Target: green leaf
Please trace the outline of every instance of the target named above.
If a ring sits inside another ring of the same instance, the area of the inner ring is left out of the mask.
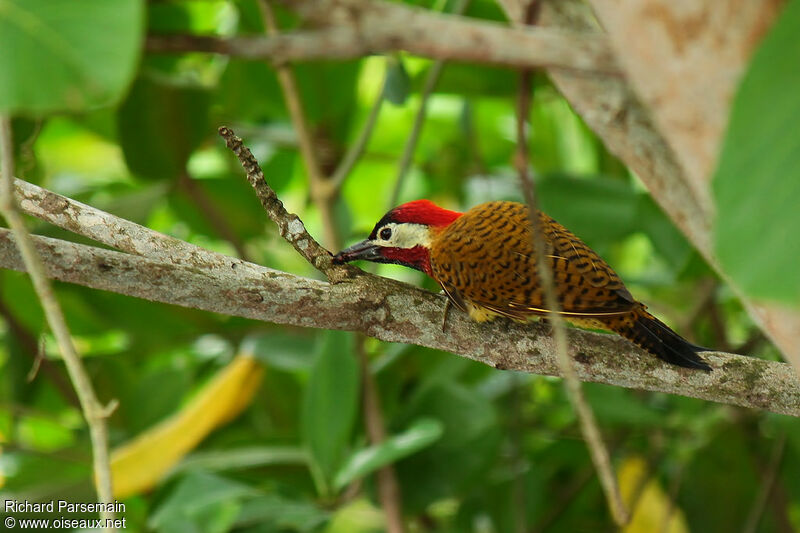
[[[713,182],[713,191],[717,209],[715,240],[716,252],[724,269],[749,297],[778,301],[800,307],[800,276],[796,275],[800,257],[800,211],[797,207],[800,196],[800,135],[796,132],[800,119],[800,41],[797,37],[800,26],[800,2],[788,2],[779,18],[759,47],[741,83],[733,105],[730,121],[717,170]]]
[[[405,459],[398,465],[397,472],[402,485],[414,487],[412,491],[403,494],[407,512],[413,513],[427,507],[430,503],[439,499],[455,497],[484,482],[486,469],[496,456],[499,438],[498,421],[494,405],[472,389],[451,381],[429,386],[418,393],[406,408],[405,419],[433,418],[441,422],[444,428],[443,435],[431,446]]]
[[[280,531],[297,531],[301,532],[312,531],[329,519],[329,513],[306,501],[290,499],[273,494],[268,494],[244,502],[236,522],[236,526],[246,526],[258,523],[259,528],[252,531],[264,531],[264,526],[271,526]]]
[[[413,454],[431,444],[441,437],[443,430],[443,425],[439,421],[432,419],[420,419],[413,424],[405,432],[395,435],[380,443],[360,450],[351,455],[334,478],[334,489],[338,491],[354,480],[364,476],[386,465]]]
[[[247,469],[260,466],[279,464],[307,464],[307,455],[304,449],[292,446],[256,446],[252,447],[241,447],[225,450],[195,453],[185,458],[180,464],[175,467],[175,472],[195,469],[212,470],[230,470]]]
[[[411,86],[411,81],[408,73],[401,59],[399,57],[394,60],[388,62],[387,67],[385,95],[386,99],[393,104],[400,106],[404,104],[409,94]]]
[[[126,162],[131,171],[139,177],[150,180],[174,180],[184,171],[189,157],[205,136],[212,133],[208,124],[209,92],[204,88],[170,85],[140,77],[134,84],[129,95],[119,110],[118,131]]]
[[[343,461],[356,418],[359,392],[359,370],[355,359],[351,333],[336,331],[328,331],[324,336],[321,349],[315,359],[305,394],[302,425],[304,441],[311,454],[312,470],[319,489],[324,494],[328,494],[335,474]]]
[[[148,522],[149,527],[163,532],[178,531],[205,533],[214,533],[228,531],[235,521],[241,510],[242,500],[251,498],[259,494],[256,490],[239,482],[203,472],[198,471],[187,474],[170,493],[168,498],[158,507]]]
[[[74,0],[67,2],[54,2],[50,0],[0,0],[0,70],[0,112],[40,114],[60,110],[78,111],[113,103],[119,99],[132,78],[136,67],[143,34],[144,6],[142,0]]]

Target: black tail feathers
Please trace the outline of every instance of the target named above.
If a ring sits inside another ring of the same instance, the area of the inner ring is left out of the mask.
[[[641,309],[632,325],[623,328],[619,333],[633,342],[666,362],[683,367],[711,371],[712,369],[696,352],[708,351],[708,349],[690,343],[672,330],[658,319]]]

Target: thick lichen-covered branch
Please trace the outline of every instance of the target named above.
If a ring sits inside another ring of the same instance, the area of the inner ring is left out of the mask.
[[[396,281],[359,272],[336,283],[313,280],[246,263],[239,276],[223,276],[201,264],[167,264],[142,257],[38,236],[35,241],[50,278],[159,302],[274,323],[313,328],[358,331],[383,341],[408,343],[447,351],[502,369],[510,369],[546,375],[560,375],[553,345],[545,325],[508,323],[476,324],[459,312],[450,312],[446,334],[440,328],[446,298]],[[669,366],[617,336],[569,329],[569,340],[574,349],[577,373],[581,380],[644,390],[662,392],[800,416],[800,381],[789,365],[737,355],[711,352],[703,354],[715,371],[700,372]],[[10,231],[0,229],[0,268],[24,270]]]

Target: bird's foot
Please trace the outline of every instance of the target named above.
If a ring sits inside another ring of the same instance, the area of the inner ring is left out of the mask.
[[[445,308],[443,312],[441,325],[441,329],[443,333],[446,331],[446,324],[449,312],[452,305],[451,299],[447,298],[446,301]]]

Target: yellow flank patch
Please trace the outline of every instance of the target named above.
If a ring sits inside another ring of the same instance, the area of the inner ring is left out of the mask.
[[[486,322],[494,320],[499,315],[496,313],[484,307],[478,306],[470,302],[467,302],[467,310],[469,315],[471,319],[477,322]]]

